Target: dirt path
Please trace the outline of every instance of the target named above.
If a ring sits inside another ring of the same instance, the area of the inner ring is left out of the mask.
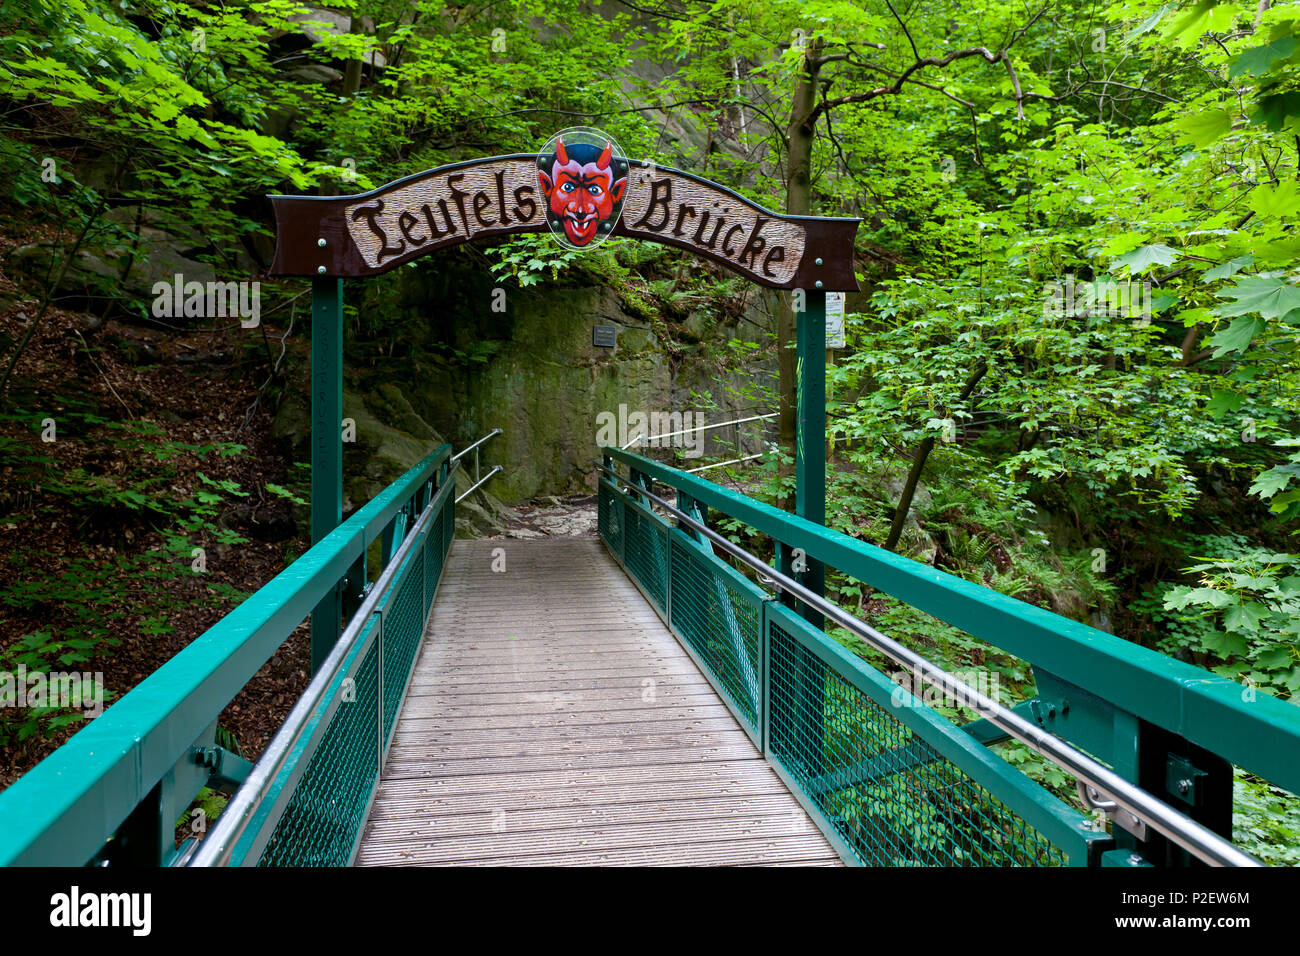
[[[547,496],[513,507],[514,517],[508,517],[504,533],[492,537],[503,538],[584,537],[594,537],[597,532],[597,496],[593,494],[580,494],[560,497]]]

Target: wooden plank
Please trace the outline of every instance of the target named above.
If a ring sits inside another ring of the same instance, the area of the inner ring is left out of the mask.
[[[564,668],[560,665],[547,663],[531,666],[476,668],[447,667],[440,673],[436,671],[423,671],[418,676],[428,683],[417,685],[423,687],[492,684],[503,689],[516,685],[548,683],[562,676],[570,687],[578,687],[582,684],[617,681],[654,676],[681,682],[691,682],[689,678],[702,676],[681,662],[669,662],[638,667],[633,664],[615,661],[607,665],[591,668]]]
[[[783,818],[777,822],[797,831],[799,822],[784,795],[777,793],[751,795],[741,800],[730,797],[698,797],[688,800],[667,800],[644,803],[625,802],[594,806],[586,802],[569,806],[509,807],[486,807],[473,812],[453,813],[434,807],[420,813],[411,813],[409,807],[386,808],[371,815],[369,839],[372,843],[401,844],[438,837],[466,837],[491,835],[508,829],[513,835],[571,829],[585,832],[593,827],[733,820],[754,821]]]
[[[413,849],[374,852],[372,865],[405,866],[449,865],[464,866],[518,866],[541,867],[564,866],[675,866],[840,866],[839,858],[818,856],[818,846],[802,838],[782,838],[758,843],[702,843],[661,846],[584,849],[577,852],[546,853],[522,855],[507,851],[505,855],[433,862],[425,859]]]
[[[498,757],[467,757],[433,758],[426,756],[410,759],[398,755],[390,756],[388,761],[396,772],[404,771],[408,775],[434,776],[492,772],[503,774],[519,771],[553,768],[605,768],[636,765],[650,758],[661,764],[689,763],[714,760],[746,759],[752,755],[752,747],[747,751],[744,744],[735,744],[692,748],[674,747],[658,749],[648,756],[630,749],[608,754],[588,754],[576,753]]]
[[[431,729],[463,732],[468,728],[487,732],[524,727],[582,727],[588,729],[601,726],[614,727],[627,723],[638,724],[650,719],[657,721],[706,721],[715,718],[726,720],[732,717],[721,703],[711,708],[693,708],[694,714],[682,715],[675,709],[672,713],[647,718],[635,711],[612,714],[571,714],[561,713],[518,716],[514,715],[480,716],[438,716],[409,718],[414,724]]]
[[[507,734],[502,733],[502,727],[460,726],[455,728],[455,741],[460,742],[472,742],[478,740],[499,740],[505,737],[520,740],[581,737],[588,738],[637,734],[668,734],[695,731],[705,732],[734,729],[734,721],[728,713],[714,718],[655,719],[614,722],[600,720],[581,724],[556,724],[550,720],[523,725],[509,725]],[[447,739],[446,726],[431,725],[432,719],[425,719],[419,729],[422,734],[437,734],[442,739]]]
[[[675,856],[678,863],[687,862],[680,854],[680,847],[711,843],[738,844],[755,844],[754,849],[782,838],[796,840],[804,854],[815,853],[819,844],[825,846],[824,837],[817,830],[798,835],[791,833],[795,826],[793,811],[770,816],[739,814],[730,818],[582,826],[532,832],[519,832],[509,829],[508,815],[501,832],[437,837],[409,836],[399,852],[410,852],[409,861],[430,864],[458,864],[485,857],[522,856],[601,849],[616,857],[623,851],[653,849]],[[394,850],[389,844],[374,842],[369,827],[361,856],[365,860]]]
[[[404,717],[409,709],[411,716],[458,716],[506,714],[523,715],[539,714],[561,710],[570,713],[598,714],[604,712],[634,711],[656,713],[670,706],[683,714],[693,714],[718,700],[711,688],[694,695],[681,695],[675,698],[672,705],[661,702],[654,704],[638,700],[596,701],[560,697],[547,701],[473,703],[450,703],[444,698],[433,696],[415,696],[409,699],[403,711]]]
[[[358,865],[835,865],[835,853],[760,754],[691,660],[595,538],[454,542],[359,852]],[[505,546],[507,574],[492,573],[491,549]]]
[[[380,791],[394,796],[415,795],[434,797],[451,794],[490,793],[515,789],[527,792],[562,789],[579,796],[591,787],[602,786],[652,787],[686,785],[703,782],[709,783],[720,793],[731,792],[758,778],[770,786],[780,786],[779,777],[763,761],[746,760],[663,766],[652,762],[630,767],[596,769],[586,768],[557,768],[545,771],[521,772],[502,777],[493,773],[441,778],[406,777],[385,773]]]
[[[478,791],[442,793],[447,787],[424,787],[416,793],[398,789],[399,783],[386,784],[381,790],[384,802],[374,810],[374,819],[381,819],[390,814],[418,815],[436,813],[452,816],[460,814],[546,807],[597,807],[612,804],[637,804],[649,800],[659,805],[677,801],[689,801],[701,798],[735,800],[767,796],[773,793],[772,781],[765,776],[753,775],[731,781],[723,788],[711,779],[657,781],[602,785],[585,784],[580,790],[572,787],[559,787],[547,789],[482,789]]]
[[[694,663],[655,652],[637,653],[635,648],[588,652],[577,657],[559,652],[553,648],[503,653],[485,650],[481,654],[468,651],[459,655],[432,655],[422,660],[413,673],[418,677],[435,680],[458,673],[491,672],[540,672],[561,670],[565,672],[640,669],[647,667],[669,668],[678,673],[685,673]]]
[[[487,683],[476,684],[467,690],[455,693],[431,686],[422,688],[420,703],[426,706],[440,699],[482,706],[516,703],[572,704],[583,703],[598,705],[630,702],[651,707],[656,705],[667,706],[680,700],[707,697],[713,688],[701,678],[698,682],[690,684],[674,684],[660,678],[653,687],[654,699],[647,699],[645,695],[651,688],[643,688],[640,678],[610,683],[598,687],[581,689],[553,682],[543,682],[532,689],[499,691]]]
[[[606,737],[579,735],[545,739],[520,740],[513,735],[484,742],[470,742],[459,739],[449,741],[442,735],[424,739],[409,737],[392,745],[388,759],[434,763],[443,760],[476,760],[503,757],[530,758],[564,755],[581,755],[585,758],[597,758],[602,754],[612,759],[614,754],[629,754],[642,751],[663,750],[679,752],[685,747],[695,751],[705,751],[714,748],[740,747],[749,740],[739,728],[718,732],[687,732],[672,734],[625,734]],[[619,765],[604,761],[603,766]]]
[[[687,675],[659,672],[639,672],[619,674],[601,674],[597,676],[573,678],[565,682],[566,689],[577,691],[603,691],[630,688],[640,697],[647,689],[644,679],[653,677],[652,689],[657,696],[660,690],[669,686],[678,688],[693,687],[705,682],[701,674]],[[516,680],[483,678],[421,687],[427,696],[453,696],[488,692],[515,696],[539,693],[555,686],[554,679],[548,675],[526,680]]]

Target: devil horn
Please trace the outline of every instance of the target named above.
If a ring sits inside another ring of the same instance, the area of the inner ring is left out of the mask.
[[[562,138],[557,139],[556,150],[556,156],[561,164],[567,165],[570,161],[565,148]]]
[[[603,168],[607,166],[612,154],[612,143],[607,141],[603,151],[600,156],[596,164],[598,168]]]

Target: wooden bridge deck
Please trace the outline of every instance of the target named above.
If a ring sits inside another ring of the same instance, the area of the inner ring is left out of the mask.
[[[837,856],[646,601],[595,538],[455,541],[358,855],[357,865],[604,865],[839,864]],[[506,572],[493,572],[493,550],[505,549]]]

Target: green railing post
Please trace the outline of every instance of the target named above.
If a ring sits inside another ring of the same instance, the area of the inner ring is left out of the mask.
[[[796,514],[818,525],[825,525],[826,475],[826,454],[825,329],[826,295],[824,291],[808,290],[806,298],[806,310],[797,316]],[[796,676],[799,749],[810,776],[823,772],[825,709],[825,690],[822,669],[807,653],[800,653]],[[795,554],[792,549],[782,549],[781,562],[784,573],[794,572],[801,583],[819,596],[824,596],[825,564],[804,553]],[[798,611],[812,626],[820,630],[824,625],[823,615],[802,605]]]
[[[1142,788],[1158,796],[1181,812],[1231,841],[1234,806],[1232,765],[1220,756],[1154,724],[1138,720],[1137,773],[1133,780]],[[1160,834],[1149,831],[1147,840],[1136,844],[1142,855],[1156,866],[1181,867],[1206,865]],[[1117,845],[1125,846],[1118,838]]]
[[[678,490],[676,497],[676,504],[678,509],[690,515],[696,520],[707,527],[709,523],[709,511],[708,506],[684,493]],[[706,539],[699,533],[689,528],[681,528],[687,536],[703,545],[707,545]],[[711,545],[709,546],[710,554],[712,551]]]
[[[163,863],[164,855],[171,852],[174,831],[167,831],[162,812],[162,794],[163,786],[161,782],[151,789],[145,799],[139,803],[90,862],[91,866],[133,867],[157,867]]]
[[[826,446],[825,333],[826,292],[809,290],[806,297],[806,310],[798,316],[796,340],[797,398],[796,451],[796,514],[818,525],[825,525]],[[801,583],[819,595],[824,595],[824,564],[808,556]],[[822,627],[821,615],[805,611],[804,616],[816,627]]]
[[[313,279],[312,312],[312,364],[311,368],[312,410],[311,507],[313,544],[320,542],[342,522],[342,280],[338,278]],[[313,611],[311,624],[312,670],[313,675],[341,635],[342,588],[336,586]]]

